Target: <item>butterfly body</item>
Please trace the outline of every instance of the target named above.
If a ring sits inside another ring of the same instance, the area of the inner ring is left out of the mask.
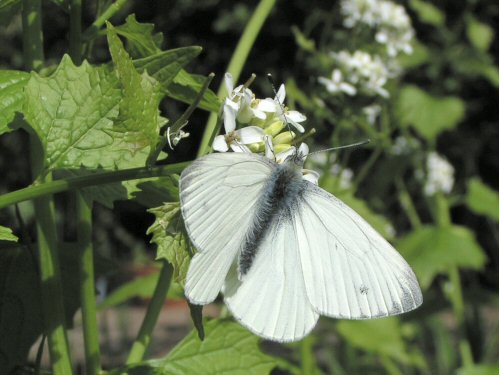
[[[282,342],[299,340],[310,332],[321,315],[338,318],[355,319],[366,319],[400,314],[414,309],[422,303],[422,295],[415,276],[408,264],[390,244],[355,212],[337,198],[302,177],[302,158],[300,154],[291,155],[281,165],[261,155],[242,153],[223,153],[208,155],[197,160],[182,172],[180,183],[180,202],[187,233],[198,251],[190,262],[184,291],[191,303],[203,305],[212,302],[221,291],[226,303],[235,318],[250,330],[263,337]]]

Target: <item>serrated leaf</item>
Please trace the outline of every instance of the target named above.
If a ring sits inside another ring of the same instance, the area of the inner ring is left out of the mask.
[[[474,47],[478,50],[484,52],[488,50],[490,46],[494,36],[494,32],[492,28],[488,25],[479,21],[471,16],[467,18],[466,25],[466,33],[469,40]]]
[[[136,19],[135,14],[130,14],[126,19],[125,24],[118,26],[114,28],[117,34],[121,35],[127,39],[127,49],[131,56],[135,59],[152,55],[161,52],[161,45],[163,41],[163,34],[161,33],[154,34],[154,25],[149,23],[139,23]]]
[[[12,233],[12,231],[10,228],[6,227],[0,225],[0,241],[9,241],[16,242],[18,241],[18,237]]]
[[[416,86],[408,85],[401,90],[396,109],[398,117],[402,126],[413,126],[421,135],[430,140],[434,139],[442,132],[454,128],[463,118],[465,114],[465,106],[463,101],[457,97],[435,97],[428,94]]]
[[[234,322],[221,320],[213,320],[205,324],[205,341],[200,341],[195,330],[193,331],[180,342],[164,359],[147,361],[111,371],[109,375],[137,375],[141,374],[170,375],[182,375],[186,374],[195,375],[221,374],[242,375],[265,375],[270,373],[273,368],[279,365],[278,360],[260,351],[258,346],[259,338]]]
[[[120,111],[115,128],[120,131],[125,135],[124,140],[125,144],[130,148],[131,144],[134,153],[142,152],[146,157],[149,153],[156,145],[159,139],[159,130],[160,126],[164,121],[160,118],[158,107],[161,99],[160,88],[160,84],[145,72],[139,74],[136,70],[132,61],[125,50],[113,27],[108,24],[108,31],[107,33],[110,52],[122,85],[123,98],[120,104]],[[140,165],[144,165],[145,161]]]
[[[338,333],[348,342],[354,347],[363,350],[380,355],[387,356],[403,364],[411,364],[421,368],[425,366],[425,361],[423,355],[419,352],[410,352],[403,338],[401,325],[399,319],[395,317],[361,321],[351,321],[343,320],[338,322],[336,326]]]
[[[466,204],[473,212],[487,216],[499,222],[499,193],[483,183],[479,178],[473,178],[468,181],[467,185]]]
[[[434,278],[439,274],[447,272],[450,268],[455,267],[478,270],[482,269],[486,261],[486,257],[481,247],[477,242],[473,234],[468,228],[456,225],[447,227],[425,226],[415,230],[400,240],[398,244],[398,249],[411,266],[415,272],[422,288],[427,289],[431,284]]]
[[[440,26],[444,25],[445,19],[445,14],[438,8],[434,5],[432,3],[420,0],[411,0],[409,4],[411,8],[415,11],[420,21],[424,23],[430,24],[436,26]]]
[[[170,97],[188,104],[191,104],[195,99],[198,93],[201,90],[206,77],[188,73],[184,70],[181,70],[170,85],[166,88],[166,94]],[[209,111],[218,113],[221,105],[221,102],[213,91],[207,90],[204,94],[199,106],[199,108]]]
[[[186,64],[193,60],[202,51],[202,47],[192,46],[168,50],[145,58],[134,60],[134,65],[139,72],[145,71],[159,82],[164,92],[170,84]]]
[[[10,70],[0,70],[0,134],[2,134],[10,131],[8,125],[14,118],[16,112],[20,112],[22,109],[24,98],[24,88],[30,78],[30,74],[26,72]]]
[[[175,202],[171,203],[166,203],[162,206],[147,210],[155,215],[155,222],[148,228],[147,233],[153,235],[151,242],[156,243],[158,247],[156,259],[165,259],[172,265],[174,270],[173,278],[178,284],[184,285],[185,279],[191,256],[188,247],[189,240],[186,237],[180,209],[180,202]]]
[[[179,197],[178,183],[179,179],[179,175],[170,175],[161,177],[129,181],[123,183],[127,189],[129,198],[134,200],[144,206],[150,208],[161,206],[164,202],[171,202],[178,201]]]

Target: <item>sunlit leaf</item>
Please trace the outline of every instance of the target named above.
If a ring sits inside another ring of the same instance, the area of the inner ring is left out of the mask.
[[[499,220],[499,193],[483,183],[477,178],[473,178],[468,181],[467,187],[466,204],[471,210],[476,213],[485,215],[497,221]]]
[[[466,30],[467,36],[472,45],[479,50],[484,52],[488,50],[490,46],[494,36],[494,32],[492,28],[488,25],[479,21],[471,16],[467,18],[466,25],[467,26]]]
[[[191,256],[188,247],[189,240],[187,240],[184,230],[184,226],[181,215],[179,202],[166,203],[162,206],[147,210],[155,215],[155,221],[148,229],[147,234],[153,234],[152,241],[158,245],[156,260],[164,258],[173,266],[174,270],[173,279],[180,284],[184,285],[185,279]]]
[[[422,288],[427,289],[438,274],[444,273],[453,267],[478,270],[482,269],[486,261],[486,257],[481,247],[477,242],[473,234],[469,229],[459,226],[440,227],[434,226],[425,226],[415,230],[400,240],[398,244],[398,249],[411,266],[415,272]]]
[[[153,55],[161,52],[161,47],[163,40],[163,33],[158,33],[154,34],[154,25],[149,23],[139,23],[136,19],[135,15],[131,14],[126,19],[125,24],[115,27],[116,32],[127,39],[127,49],[133,59]]]
[[[26,72],[9,70],[0,70],[0,134],[10,131],[8,125],[14,118],[16,112],[20,112],[22,109],[24,97],[24,88],[30,78],[30,74]]]
[[[415,11],[420,21],[424,23],[430,24],[436,26],[442,26],[445,21],[445,16],[443,12],[438,8],[430,2],[419,0],[411,0],[409,4],[411,8]]]
[[[411,364],[418,367],[423,367],[425,362],[421,353],[417,352],[411,352],[408,348],[403,337],[401,323],[397,317],[359,321],[352,321],[342,320],[337,323],[337,330],[342,337],[354,347],[369,352],[390,357],[403,364]]]
[[[407,85],[400,91],[397,107],[397,114],[402,126],[413,126],[421,135],[430,140],[435,139],[442,131],[454,128],[463,118],[465,114],[465,106],[463,101],[457,97],[435,97],[428,94],[416,86],[411,85]]]
[[[18,237],[12,233],[12,231],[10,228],[2,226],[0,226],[0,241],[9,241],[16,242],[18,241]]]

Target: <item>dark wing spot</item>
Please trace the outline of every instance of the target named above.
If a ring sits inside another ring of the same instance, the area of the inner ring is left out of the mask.
[[[365,285],[361,285],[359,289],[360,293],[363,295],[364,295],[368,294],[369,288]]]

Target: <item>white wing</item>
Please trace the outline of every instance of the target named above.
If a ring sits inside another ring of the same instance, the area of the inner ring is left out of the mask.
[[[355,212],[334,196],[312,184],[308,184],[309,186],[301,201],[299,212],[294,216],[294,223],[308,298],[315,310],[321,314],[336,318],[363,319],[393,315],[413,310],[422,303],[422,295],[416,277],[407,263],[393,247],[376,231]]]
[[[225,301],[229,309],[237,320],[251,331],[267,339],[283,342],[295,341],[305,337],[314,327],[320,315],[314,310],[308,300],[301,268],[299,252],[291,218],[282,217],[281,222],[272,224],[258,249],[257,254],[248,273],[239,281],[235,264],[233,265],[223,290]]]
[[[265,181],[275,167],[275,163],[266,158],[254,154],[236,153],[210,154],[197,160],[182,172],[180,182],[180,197],[182,213],[188,234],[198,251],[191,261],[186,280],[185,293],[191,302],[197,304],[207,304],[215,299],[222,287],[226,275],[239,249],[253,217],[255,205]]]

